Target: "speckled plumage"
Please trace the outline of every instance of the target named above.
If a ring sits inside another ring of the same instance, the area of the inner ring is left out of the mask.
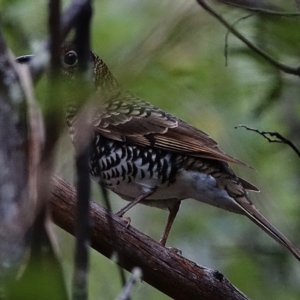
[[[300,253],[298,249],[265,218],[259,212],[247,195],[247,190],[257,191],[256,187],[235,175],[228,163],[245,164],[220,150],[216,142],[205,133],[132,94],[122,89],[104,63],[95,53],[91,52],[90,57],[93,68],[93,79],[95,88],[94,103],[90,118],[94,134],[91,150],[90,163],[91,174],[95,180],[101,183],[124,199],[131,202],[119,212],[120,217],[136,203],[167,209],[171,212],[160,243],[165,244],[181,200],[190,198],[237,213],[245,215],[278,242],[284,246],[300,261]],[[66,77],[67,82],[72,82],[76,76],[77,68],[77,57],[75,45],[65,44],[62,51],[63,73]],[[72,138],[76,140],[76,125],[77,105],[68,98],[67,115],[67,120]],[[25,62],[24,56],[19,62]]]
[[[300,254],[299,250],[267,220],[260,214],[247,195],[247,190],[257,191],[256,187],[235,175],[228,163],[245,164],[220,150],[216,142],[205,133],[132,94],[122,89],[104,63],[95,53],[91,52],[91,61],[93,65],[95,92],[99,99],[93,112],[92,123],[95,135],[92,144],[90,164],[93,178],[104,185],[124,199],[132,202],[119,212],[120,216],[137,203],[168,209],[170,213],[167,224],[160,243],[165,244],[170,230],[182,200],[190,198],[237,213],[245,215],[260,227],[278,242],[282,244],[300,261]],[[68,122],[70,126],[70,131],[75,131],[71,121],[77,113],[69,109]],[[73,45],[65,45],[63,49],[63,56],[76,50]],[[75,71],[76,65],[64,68],[65,74],[70,76]]]

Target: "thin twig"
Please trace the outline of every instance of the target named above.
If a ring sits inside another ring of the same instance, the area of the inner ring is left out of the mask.
[[[50,76],[56,77],[56,74],[60,67],[61,62],[60,58],[61,54],[60,48],[61,34],[61,4],[60,0],[49,0],[49,17],[48,22],[50,38],[49,46],[50,54]]]
[[[78,24],[78,18],[80,18],[81,12],[82,12],[90,7],[91,7],[91,0],[73,0],[69,7],[65,10],[62,16],[62,25],[61,30],[62,34],[61,38],[61,42],[63,41],[72,28]]]
[[[276,132],[265,131],[261,131],[257,129],[248,127],[248,126],[242,124],[234,127],[237,128],[244,128],[247,130],[255,132],[261,135],[266,139],[267,139],[269,143],[280,143],[285,144],[291,147],[298,156],[300,157],[300,150],[289,140],[281,135],[280,133]],[[276,139],[271,139],[274,138]]]
[[[86,71],[87,63],[89,59],[90,51],[90,47],[89,34],[87,34],[89,28],[89,24],[78,19],[76,30],[76,34],[74,42],[77,47],[78,59],[81,55],[86,62],[81,65],[82,72]],[[101,189],[104,201],[109,211],[112,212],[108,195],[107,191],[103,185],[101,185]],[[109,222],[113,239],[116,239],[117,237],[114,230],[113,224],[111,221],[110,213],[108,216],[108,222]],[[125,271],[121,268],[119,268],[120,277],[121,277],[122,286],[124,286],[126,282]],[[89,9],[88,6],[92,5],[87,3],[87,7],[83,8],[84,13],[91,13],[91,6]],[[88,118],[89,113],[87,110],[86,118]],[[118,251],[117,247],[116,249],[117,253]],[[80,65],[80,58],[79,62]],[[117,245],[117,243],[114,244]]]
[[[60,60],[60,18],[60,7],[61,5],[60,0],[49,0],[49,12],[48,21],[50,40],[49,38],[50,49],[49,47],[50,54],[49,75],[45,105],[46,107],[44,112],[45,128],[46,139],[45,140],[45,145],[42,157],[42,171],[51,167],[54,154],[53,151],[63,126],[64,115],[61,103],[61,99],[60,86],[58,78],[59,70],[61,61]],[[48,181],[47,177],[45,179],[46,185],[42,188],[42,192],[46,188]],[[50,176],[51,170],[49,170],[48,176]]]
[[[90,227],[90,217],[89,213],[90,207],[90,188],[91,182],[88,163],[89,161],[89,152],[87,148],[84,152],[77,155],[76,160],[77,181],[77,185],[76,226],[75,230],[76,234],[75,254],[74,261],[74,268],[72,292],[72,299],[81,300],[88,300],[88,260],[89,233]]]
[[[109,212],[107,216],[108,218],[108,222],[111,233],[111,235],[114,241],[116,239],[117,237],[114,227],[114,224],[111,216],[112,212],[112,210],[110,202],[108,195],[107,189],[105,188],[103,184],[100,184],[100,187],[105,205],[108,211]],[[118,267],[122,285],[124,287],[126,283],[126,278],[124,269],[119,266]],[[115,241],[114,242],[115,248],[118,254],[117,243],[116,241]],[[118,256],[117,260],[121,259]]]
[[[228,30],[225,36],[225,45],[224,50],[225,62],[225,66],[228,66],[228,42],[230,31]],[[233,27],[235,27],[239,22],[247,19],[255,15],[252,13],[248,15],[241,18],[240,18],[233,23],[232,26]]]
[[[76,226],[75,230],[76,234],[73,281],[72,292],[72,300],[88,300],[88,265],[89,261],[88,254],[90,223],[90,204],[91,182],[89,166],[89,163],[91,135],[90,130],[84,115],[78,121],[77,131],[79,139],[75,144],[76,158],[77,184]],[[85,76],[85,74],[89,69],[90,33],[90,24],[92,13],[91,1],[87,1],[86,6],[82,7],[81,13],[78,18],[76,24],[76,29],[75,42],[77,46],[78,61],[80,70],[80,77],[85,91],[89,91],[89,82],[87,82],[90,78]],[[85,97],[89,94],[80,93],[79,97]]]
[[[250,48],[252,50],[256,53],[262,57],[268,62],[275,67],[288,74],[292,74],[295,75],[300,76],[300,67],[292,67],[282,63],[278,61],[263,50],[257,46],[255,45],[243,35],[233,27],[219,14],[210,6],[203,0],[196,0],[199,5],[201,6],[208,12],[213,16],[222,24],[234,35]]]
[[[121,293],[118,297],[117,300],[129,300],[133,289],[138,279],[140,279],[142,276],[142,270],[139,268],[137,267],[132,270],[132,275],[129,280],[124,287]]]
[[[89,4],[91,0],[73,0],[69,6],[63,13],[61,17],[61,28],[60,32],[59,43],[63,42],[63,41],[71,30],[76,24],[81,13]],[[36,54],[34,58],[30,62],[30,72],[34,81],[38,80],[39,78],[47,67],[49,62],[49,55],[48,55],[50,47],[50,39],[47,39],[44,43],[40,50]]]
[[[241,8],[247,10],[264,14],[272,15],[276,16],[287,17],[300,17],[300,13],[298,12],[285,12],[273,10],[273,9],[250,6],[245,5],[238,3],[233,3],[232,1],[220,0],[216,0],[221,3],[235,7]],[[297,2],[299,1],[297,0],[296,0]]]

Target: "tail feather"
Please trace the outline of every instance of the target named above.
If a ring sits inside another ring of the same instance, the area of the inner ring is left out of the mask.
[[[267,233],[270,236],[279,243],[283,245],[285,247],[300,261],[300,251],[275,227],[260,213],[254,205],[247,201],[238,201],[238,199],[235,200],[237,204],[247,217],[251,220]]]

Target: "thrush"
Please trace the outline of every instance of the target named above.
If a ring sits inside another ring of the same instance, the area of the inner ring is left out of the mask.
[[[214,140],[205,133],[198,129],[127,91],[123,90],[106,65],[98,55],[91,51],[90,60],[93,70],[94,96],[97,100],[91,118],[93,133],[90,157],[90,171],[92,178],[124,199],[130,202],[116,214],[121,217],[131,208],[138,203],[169,210],[169,216],[159,243],[165,245],[171,228],[182,200],[190,198],[221,208],[225,210],[246,216],[274,239],[285,247],[300,261],[300,251],[259,212],[248,196],[248,190],[259,191],[256,187],[236,175],[228,164],[246,165],[222,151]],[[78,71],[78,57],[75,44],[65,44],[62,48],[62,72],[68,82],[72,82]],[[76,124],[78,112],[78,105],[70,102],[67,106],[67,121],[73,140],[76,135]],[[17,59],[21,63],[27,62],[32,56],[24,56]]]

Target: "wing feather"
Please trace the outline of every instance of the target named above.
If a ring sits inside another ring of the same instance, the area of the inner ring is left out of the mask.
[[[130,94],[127,93],[114,102],[110,100],[109,104],[105,108],[105,113],[98,112],[94,123],[94,127],[96,131],[111,139],[122,141],[126,141],[130,143],[145,147],[151,146],[170,151],[201,158],[213,159],[237,164],[247,166],[246,164],[232,157],[220,150],[217,143],[204,132],[171,115],[166,113],[160,109]]]

